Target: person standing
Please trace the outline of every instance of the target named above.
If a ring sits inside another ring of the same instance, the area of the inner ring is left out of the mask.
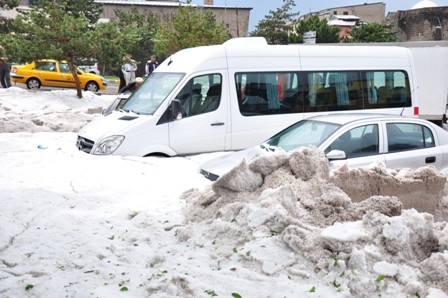
[[[11,87],[10,68],[9,64],[7,62],[6,57],[0,57],[0,81],[1,85],[3,88],[7,88]]]
[[[123,56],[124,64],[122,65],[122,69],[126,83],[125,81],[126,86],[135,81],[135,73],[137,69],[137,63],[133,60],[131,55],[128,54],[128,55]]]
[[[11,87],[10,69],[10,65],[8,64],[6,54],[4,49],[1,45],[0,48],[0,83],[3,88],[7,88]]]
[[[146,76],[148,76],[156,69],[158,65],[157,58],[155,55],[151,55],[150,60],[148,60],[145,66],[145,70]]]
[[[122,67],[121,65],[118,69],[117,76],[118,74],[119,80],[119,85],[118,90],[119,90],[126,86],[126,81],[124,75],[124,73],[122,69]]]

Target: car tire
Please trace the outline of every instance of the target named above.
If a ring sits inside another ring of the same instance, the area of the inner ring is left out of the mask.
[[[34,78],[31,78],[26,81],[26,85],[28,89],[39,89],[41,87],[41,83],[38,79]]]
[[[88,82],[85,86],[85,91],[98,92],[99,88],[98,84],[95,82],[92,81]]]

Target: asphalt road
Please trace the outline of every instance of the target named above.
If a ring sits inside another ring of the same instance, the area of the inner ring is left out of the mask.
[[[114,95],[118,94],[118,85],[116,81],[111,81],[109,80],[105,90],[101,90],[97,93],[100,94]],[[39,89],[34,91],[37,91],[35,92],[46,91],[62,89],[59,87],[42,87]],[[17,83],[12,82],[12,86],[18,87],[20,88],[27,89],[26,85],[25,84]]]

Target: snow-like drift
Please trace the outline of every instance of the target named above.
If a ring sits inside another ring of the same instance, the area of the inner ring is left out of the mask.
[[[322,280],[349,296],[360,297],[408,297],[416,295],[427,296],[433,287],[448,293],[448,227],[442,214],[446,214],[446,200],[443,193],[447,177],[430,167],[413,170],[386,170],[379,165],[368,168],[351,170],[343,167],[330,173],[324,154],[315,148],[304,148],[289,154],[282,153],[266,157],[260,157],[248,164],[244,162],[227,174],[221,177],[205,192],[190,191],[183,194],[187,201],[185,216],[190,223],[181,229],[182,239],[189,245],[197,245],[197,239],[202,237],[228,253],[211,252],[220,264],[226,264],[234,247],[243,267],[268,276],[287,275],[290,279]],[[433,214],[416,212],[412,205],[413,201],[426,209],[437,208],[440,219],[444,221],[435,222]],[[352,200],[348,194],[352,194],[358,201]],[[288,247],[280,251],[274,247]],[[424,205],[418,200],[426,200]],[[265,252],[272,250],[271,254]]]

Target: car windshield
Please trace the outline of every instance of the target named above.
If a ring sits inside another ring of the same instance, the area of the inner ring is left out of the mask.
[[[122,108],[124,111],[131,111],[138,114],[152,115],[160,105],[172,91],[185,74],[181,73],[154,73],[137,89],[136,89]]]
[[[286,151],[291,151],[300,147],[311,145],[319,146],[334,132],[342,125],[333,123],[310,120],[302,120],[280,132],[265,142],[267,145],[272,146],[279,147]]]

